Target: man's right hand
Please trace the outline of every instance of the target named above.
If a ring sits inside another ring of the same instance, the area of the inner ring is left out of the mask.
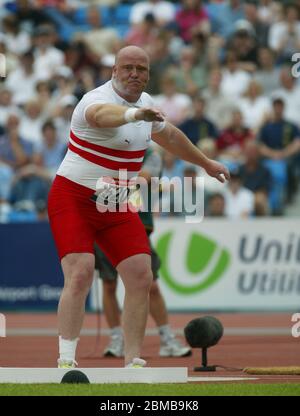
[[[138,109],[135,115],[136,120],[143,120],[148,122],[159,121],[164,121],[165,118],[164,117],[163,113],[159,110],[152,108],[141,108],[139,109]]]

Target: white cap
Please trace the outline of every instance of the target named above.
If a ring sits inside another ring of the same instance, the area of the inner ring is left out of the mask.
[[[103,56],[100,61],[101,65],[108,67],[113,67],[115,63],[115,55],[113,54],[107,54]]]
[[[235,22],[234,27],[235,32],[240,31],[245,31],[252,35],[256,34],[255,33],[253,26],[250,22],[244,19],[240,19]]]

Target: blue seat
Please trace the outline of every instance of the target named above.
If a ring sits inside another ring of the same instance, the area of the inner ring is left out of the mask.
[[[32,211],[19,211],[13,210],[9,213],[8,218],[8,222],[13,223],[20,223],[31,222],[35,222],[38,220],[36,212]]]
[[[117,24],[129,24],[129,19],[131,11],[132,6],[128,4],[120,4],[115,10],[114,15],[116,25]]]
[[[126,24],[117,24],[112,27],[117,31],[118,35],[122,38],[125,38],[130,28],[130,25]]]
[[[79,7],[74,13],[73,16],[74,23],[78,25],[82,25],[83,26],[87,24],[87,15],[88,7]],[[99,6],[99,10],[101,15],[102,25],[105,26],[111,26],[113,23],[112,12],[110,8],[106,6]]]

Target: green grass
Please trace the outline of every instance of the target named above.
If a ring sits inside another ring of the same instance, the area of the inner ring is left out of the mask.
[[[92,384],[88,385],[84,384],[71,385],[49,384],[0,384],[0,396],[7,396],[11,395],[22,396],[127,396],[141,396],[139,395],[149,396],[210,396],[300,396],[300,384],[250,384],[246,383],[242,384],[215,384],[207,383],[205,384],[114,384]]]

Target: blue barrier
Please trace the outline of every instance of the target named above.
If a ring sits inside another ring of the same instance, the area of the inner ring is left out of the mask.
[[[60,264],[54,244],[49,225],[46,221],[41,223],[5,224],[0,224],[0,312],[18,310],[56,310],[59,297],[63,284],[63,276]]]

